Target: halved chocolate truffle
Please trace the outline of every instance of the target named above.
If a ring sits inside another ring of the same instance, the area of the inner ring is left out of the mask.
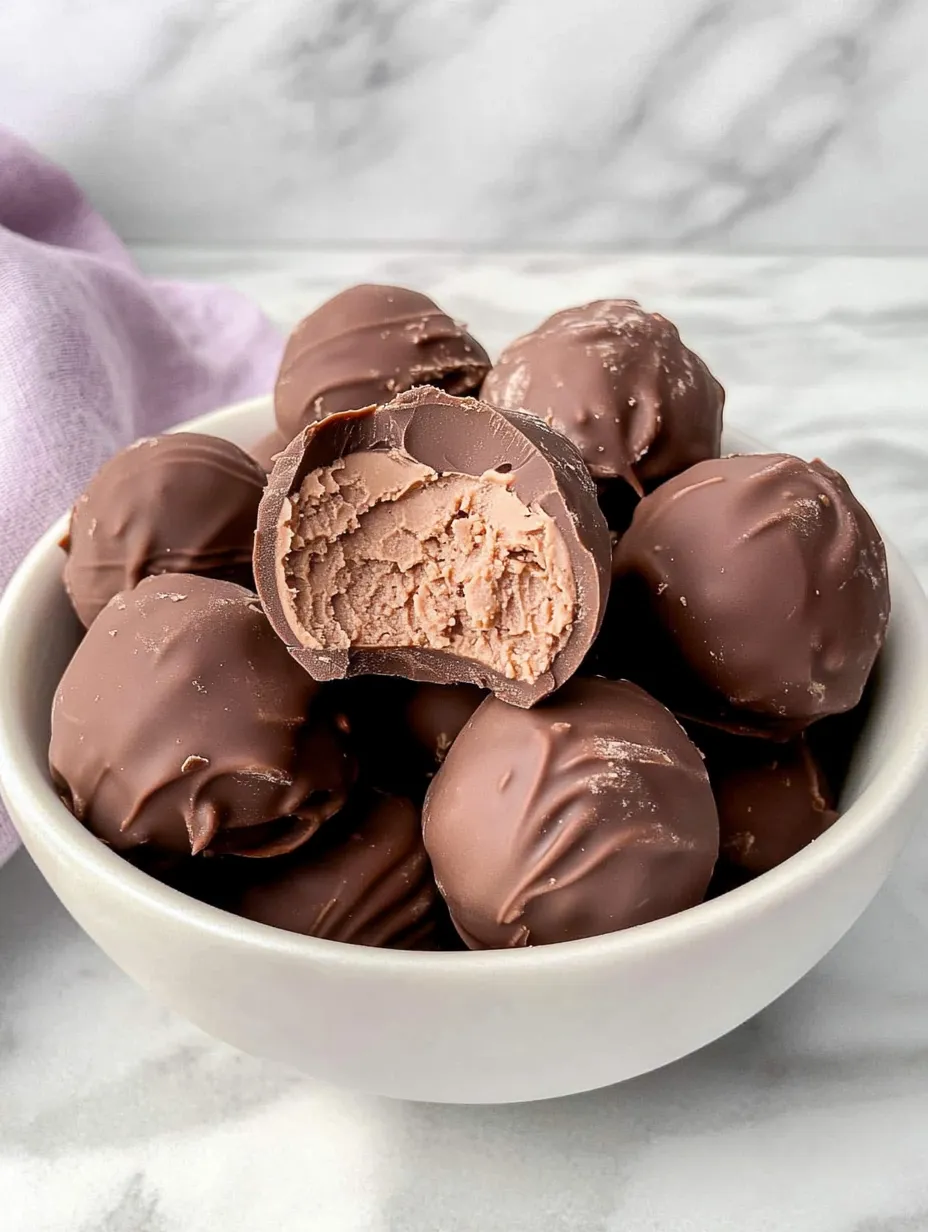
[[[49,759],[53,778],[76,817],[118,852],[188,856],[200,852],[263,856],[289,851],[305,841],[344,804],[355,773],[354,760],[325,703],[325,693],[292,660],[268,624],[255,594],[234,584],[192,575],[146,578],[134,590],[116,595],[90,628],[63,675],[54,699]]]
[[[730,456],[696,465],[643,498],[615,551],[612,600],[606,627],[597,649],[600,663],[612,657],[612,672],[634,678],[678,714],[737,732],[786,738],[821,717],[856,706],[884,639],[890,606],[884,547],[879,532],[842,477],[819,461],[810,463],[786,454]]]
[[[608,589],[610,538],[588,473],[574,445],[534,416],[508,412],[426,387],[410,391],[383,407],[333,415],[302,430],[277,461],[260,508],[254,556],[258,589],[271,622],[296,659],[319,681],[369,673],[390,674],[437,683],[465,682],[489,689],[517,706],[529,706],[571,678],[599,629]]]
[[[491,364],[485,351],[462,325],[452,320],[426,295],[400,287],[366,284],[342,291],[300,322],[288,338],[275,389],[275,410],[278,428],[288,441],[308,424],[334,413],[386,402],[398,394],[419,385],[432,385],[458,396],[477,392]]]
[[[595,480],[603,484],[615,479],[625,480],[640,494],[699,461],[719,456],[724,392],[701,359],[683,344],[675,326],[661,315],[647,312],[633,299],[608,299],[562,310],[505,348],[484,382],[480,395],[495,406],[532,411],[569,437],[578,446]]]
[[[443,911],[422,841],[420,811],[410,800],[373,791],[362,795],[351,807],[347,817],[336,820],[295,854],[244,870],[248,882],[226,906],[238,914],[275,927],[310,936],[369,946],[414,949],[426,947],[435,937]]]
[[[251,586],[251,558],[258,506],[265,483],[265,473],[247,453],[230,442],[206,434],[178,433],[142,439],[113,457],[100,468],[72,510],[63,577],[65,586],[78,617],[87,627],[117,592],[133,588],[145,576],[191,572]]]
[[[691,728],[691,736],[704,755],[717,806],[720,826],[720,860],[751,877],[771,870],[815,840],[837,820],[834,795],[805,735],[786,742],[748,738]]]
[[[496,699],[487,699],[458,736],[428,790],[423,815],[425,846],[457,930],[471,948],[505,948],[564,941],[601,934],[653,920],[698,904],[704,896],[717,857],[719,831],[714,801],[701,756],[671,713],[633,684],[594,678],[576,678],[556,694],[531,710],[517,710]]]

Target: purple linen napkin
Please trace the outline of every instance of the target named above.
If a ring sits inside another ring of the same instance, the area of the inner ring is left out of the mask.
[[[140,435],[157,433],[177,422],[270,389],[281,353],[281,338],[257,308],[228,288],[150,281],[139,273],[125,247],[90,205],[70,177],[0,127],[0,590],[35,539],[62,513],[106,458]],[[0,812],[0,866],[19,843],[6,816]]]

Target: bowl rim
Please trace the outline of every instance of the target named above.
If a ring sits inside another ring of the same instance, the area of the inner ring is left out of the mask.
[[[915,575],[893,544],[886,540],[893,604],[889,635],[911,661],[895,671],[891,699],[900,737],[839,820],[814,842],[770,872],[716,898],[662,919],[598,936],[520,949],[441,952],[378,949],[292,933],[242,918],[192,898],[160,882],[128,863],[83,827],[58,798],[48,774],[44,753],[31,747],[10,687],[0,689],[0,794],[28,849],[30,828],[42,826],[42,842],[84,877],[106,881],[110,889],[139,908],[238,946],[315,965],[392,976],[443,976],[462,983],[504,973],[510,977],[555,971],[568,962],[573,972],[609,967],[654,951],[669,951],[691,939],[737,926],[790,899],[853,858],[903,807],[928,769],[928,601]],[[33,611],[32,592],[46,585],[69,519],[66,513],[37,541],[12,576],[0,600],[0,680],[9,681],[24,619]],[[176,426],[173,430],[217,432],[217,427],[271,406],[266,396],[236,403]],[[729,426],[746,449],[768,451],[760,443]]]

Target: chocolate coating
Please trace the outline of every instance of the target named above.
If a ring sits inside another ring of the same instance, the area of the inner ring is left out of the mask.
[[[691,729],[690,735],[706,757],[706,763],[717,806],[720,826],[720,860],[752,877],[773,869],[824,833],[838,817],[831,789],[805,735],[784,743]]]
[[[238,914],[269,925],[305,935],[369,946],[414,949],[431,944],[440,921],[440,901],[422,841],[419,809],[408,799],[377,793],[365,794],[350,810],[350,816],[333,823],[298,852],[247,871],[252,879],[227,906]]]
[[[279,429],[288,441],[307,425],[334,412],[354,410],[388,401],[399,393],[420,385],[431,385],[460,396],[477,392],[491,364],[485,351],[463,326],[450,319],[428,296],[404,288],[369,284],[352,287],[333,297],[299,323],[287,342],[275,389],[275,412]]]
[[[429,769],[433,770],[443,762],[451,746],[471,716],[485,699],[486,692],[468,684],[444,685],[423,683],[415,686],[405,706],[404,717],[412,739],[425,756]]]
[[[72,510],[64,571],[64,584],[79,619],[88,627],[117,591],[132,589],[143,577],[171,573],[195,573],[251,586],[251,556],[258,507],[266,476],[254,459],[233,443],[206,434],[178,433],[142,439],[113,457],[100,468]]]
[[[294,664],[271,629],[254,594],[234,584],[192,575],[144,579],[133,591],[117,594],[91,626],[63,675],[54,699],[49,759],[53,777],[67,805],[88,828],[117,851],[152,855],[208,852],[263,856],[289,851],[304,842],[344,805],[354,774],[354,761],[326,706],[324,692]]]
[[[557,312],[532,331],[507,346],[485,380],[480,395],[495,406],[533,411],[575,442],[596,481],[624,479],[640,494],[697,462],[719,456],[724,392],[701,359],[683,344],[675,326],[659,314],[646,313],[635,300],[608,299]]]
[[[489,689],[517,706],[530,706],[568,680],[579,665],[599,629],[608,589],[610,540],[591,479],[574,445],[534,416],[498,410],[473,399],[459,399],[429,387],[409,391],[383,407],[335,415],[302,430],[276,462],[259,510],[254,563],[259,592],[270,621],[295,658],[319,681],[372,672],[443,684],[462,682]],[[410,531],[400,498],[385,499],[373,512],[386,512],[368,556],[347,567],[344,545],[361,525],[372,498],[356,482],[364,508],[313,509],[317,528],[310,534],[303,521],[309,497],[324,502],[335,489],[339,465],[348,473],[346,460],[359,459],[372,468],[409,467],[413,477],[402,491],[436,490],[444,482],[467,481],[463,486],[503,494],[516,529],[480,521],[474,531],[470,507],[462,503],[443,512],[425,540]],[[390,557],[392,573],[348,615],[355,621],[389,603],[407,621],[400,632],[349,634],[343,623],[332,630],[351,587],[369,583],[372,561]],[[555,637],[545,626],[553,606],[550,577],[528,549],[501,552],[505,559],[495,582],[496,545],[523,524],[534,526],[558,561],[562,622]],[[536,655],[532,668],[493,666],[511,652],[499,629],[509,617],[519,626],[512,639]],[[308,578],[307,571],[324,552],[334,561],[326,589]],[[529,612],[502,589],[504,584],[540,587]],[[471,646],[485,637],[497,658],[455,653],[458,645]],[[455,569],[474,570],[480,564],[479,576],[456,583]],[[456,555],[448,564],[441,554],[448,544]],[[491,554],[483,573],[481,550]],[[415,548],[415,567],[407,557]]]
[[[427,793],[423,816],[425,845],[455,925],[470,948],[504,948],[564,941],[610,932],[670,915],[701,902],[718,855],[718,820],[702,757],[671,714],[634,684],[594,678],[575,678],[553,697],[530,710],[516,710],[493,698],[485,701],[455,741]]]
[[[735,456],[701,463],[666,483],[640,502],[630,527],[615,549],[611,609],[600,645],[614,659],[616,674],[631,676],[679,714],[745,734],[769,734],[783,739],[823,716],[848,710],[857,703],[884,639],[890,605],[884,548],[879,532],[842,477],[817,460],[811,464],[786,454]]]

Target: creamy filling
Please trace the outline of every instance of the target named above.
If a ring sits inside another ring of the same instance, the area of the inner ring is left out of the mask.
[[[280,552],[293,621],[305,646],[314,649],[428,648],[468,658],[513,680],[531,683],[548,670],[568,639],[575,618],[577,591],[566,543],[554,520],[542,510],[525,505],[512,489],[512,476],[494,471],[476,477],[453,472],[438,473],[397,450],[359,451],[308,474],[291,503]]]

